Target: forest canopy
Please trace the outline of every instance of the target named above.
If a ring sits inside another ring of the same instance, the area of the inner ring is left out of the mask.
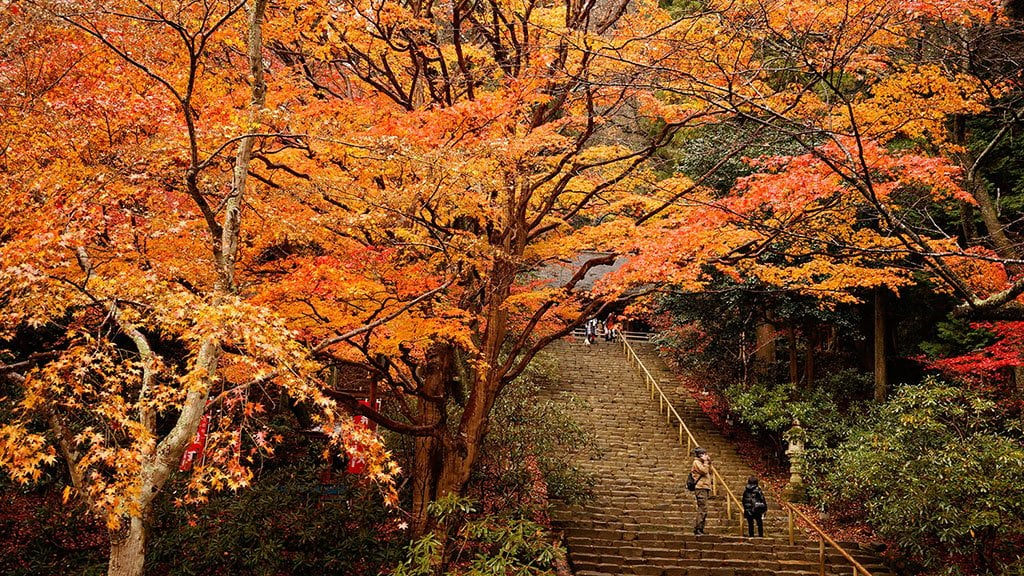
[[[65,500],[76,499],[110,534],[110,574],[142,574],[153,513],[175,480],[187,482],[180,502],[201,503],[218,491],[244,489],[285,438],[273,420],[284,405],[295,430],[315,431],[328,454],[359,456],[388,505],[405,497],[415,537],[437,529],[436,502],[459,502],[478,467],[494,407],[543,350],[594,316],[626,310],[673,335],[701,325],[693,314],[655,314],[709,297],[730,311],[741,301],[751,314],[719,332],[757,345],[728,343],[742,374],[766,371],[768,345],[786,334],[794,355],[803,336],[807,359],[826,339],[809,319],[868,304],[876,307],[873,398],[887,399],[885,303],[923,294],[944,316],[922,320],[915,340],[932,340],[942,321],[973,347],[932,345],[927,367],[1005,387],[1004,399],[1021,395],[1020,324],[1023,319],[1020,242],[1021,23],[996,0],[607,1],[187,0],[0,0],[0,395],[0,465],[14,482],[32,483],[59,467]],[[399,456],[354,415],[404,439]],[[199,433],[205,439],[194,467],[180,464]],[[372,382],[369,397],[345,383]]]

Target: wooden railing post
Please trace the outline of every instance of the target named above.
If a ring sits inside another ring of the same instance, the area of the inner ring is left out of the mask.
[[[819,576],[825,576],[825,543],[824,538],[819,538]]]
[[[791,504],[783,502],[783,505],[788,509],[790,528],[790,543],[793,544],[795,540],[793,532],[794,514],[798,516],[805,522],[818,534],[819,538],[821,573],[824,574],[825,551],[824,551],[826,543],[838,552],[852,567],[855,576],[871,576],[871,573],[865,568],[845,550],[809,518],[798,509]]]

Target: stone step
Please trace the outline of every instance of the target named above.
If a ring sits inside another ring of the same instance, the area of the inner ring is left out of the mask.
[[[682,535],[675,540],[631,541],[610,542],[602,539],[575,537],[568,538],[576,554],[631,558],[703,559],[728,557],[770,559],[793,563],[808,562],[817,563],[819,555],[818,546],[807,543],[789,545],[787,539],[757,538],[709,535],[702,536]],[[851,555],[864,566],[885,570],[884,566],[877,557],[864,551],[850,550]],[[842,564],[846,563],[836,551],[826,551],[826,559],[828,563]]]
[[[788,563],[784,562],[762,563],[755,562],[736,565],[726,565],[716,562],[699,560],[691,564],[669,565],[652,565],[644,563],[637,563],[609,561],[592,564],[573,565],[577,576],[588,574],[617,575],[674,575],[703,576],[707,574],[726,576],[819,576],[819,569],[817,563]],[[826,576],[849,576],[853,568],[839,569],[829,567],[825,571]],[[889,572],[870,572],[875,576],[894,576]]]
[[[631,514],[615,520],[597,517],[590,517],[581,514],[570,518],[563,516],[553,517],[553,522],[558,526],[567,530],[578,530],[635,532],[644,531],[688,533],[692,530],[695,514],[670,518],[652,517],[636,514]],[[730,519],[708,515],[708,530],[728,535],[739,534],[740,526],[739,519]],[[788,537],[788,525],[784,522],[763,522],[764,532],[773,537]],[[746,522],[743,526],[746,532]]]
[[[665,410],[652,397],[617,345],[600,343],[589,347],[560,341],[551,347],[558,367],[557,387],[549,392],[553,398],[574,399],[580,424],[594,433],[594,452],[579,454],[575,465],[594,475],[593,499],[576,507],[553,502],[552,521],[562,532],[576,576],[640,575],[645,576],[809,576],[818,574],[818,544],[802,535],[796,545],[789,545],[786,516],[770,512],[765,521],[765,539],[740,536],[740,520],[734,507],[732,518],[728,517],[724,486],[709,502],[707,535],[693,536],[692,528],[696,513],[693,495],[684,488],[692,457],[680,443],[678,429],[666,422]],[[752,470],[701,410],[649,346],[635,345],[677,412],[685,418],[692,432],[711,453],[717,470],[733,494],[740,495]],[[830,563],[827,575],[850,575],[850,567],[831,552],[825,556]],[[878,576],[888,576],[878,559],[860,551],[854,556]],[[770,501],[771,511],[780,509]]]

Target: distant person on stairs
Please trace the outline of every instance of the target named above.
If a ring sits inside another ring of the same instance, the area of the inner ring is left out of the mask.
[[[750,537],[754,537],[754,523],[756,519],[758,534],[759,537],[763,537],[763,517],[768,508],[764,494],[759,486],[758,477],[752,476],[749,478],[742,497],[742,503],[744,511],[744,516],[747,520],[748,528],[748,533]]]
[[[595,318],[591,318],[585,325],[585,344],[589,346],[595,341],[597,333],[598,320]]]
[[[615,322],[615,317],[613,313],[610,313],[605,321],[605,341],[613,341],[617,334],[617,330]]]
[[[701,447],[697,447],[694,451],[695,458],[691,467],[691,472],[696,480],[695,494],[697,507],[697,516],[694,528],[694,534],[699,535],[704,534],[707,514],[707,504],[712,485],[711,480],[711,460],[707,450]]]

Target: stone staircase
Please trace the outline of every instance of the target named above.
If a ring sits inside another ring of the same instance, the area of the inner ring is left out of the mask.
[[[696,512],[694,496],[684,488],[692,457],[678,442],[678,430],[669,424],[622,352],[621,344],[600,342],[588,347],[578,340],[555,343],[551,348],[557,371],[555,395],[571,395],[586,404],[576,418],[595,433],[596,449],[577,463],[596,478],[593,499],[584,504],[569,506],[555,502],[552,514],[556,529],[561,529],[575,576],[643,575],[648,576],[755,576],[768,575],[805,576],[818,575],[819,543],[800,533],[795,545],[789,544],[786,514],[770,495],[764,538],[740,537],[740,521],[734,506],[732,520],[727,515],[725,490],[711,497],[705,536],[692,534]],[[633,347],[664,390],[699,442],[709,450],[714,464],[738,498],[752,471],[689,397],[676,388],[680,385],[649,344],[633,343]],[[853,545],[845,548],[875,576],[892,576],[876,556]],[[827,575],[853,574],[853,568],[837,554],[827,550]]]

